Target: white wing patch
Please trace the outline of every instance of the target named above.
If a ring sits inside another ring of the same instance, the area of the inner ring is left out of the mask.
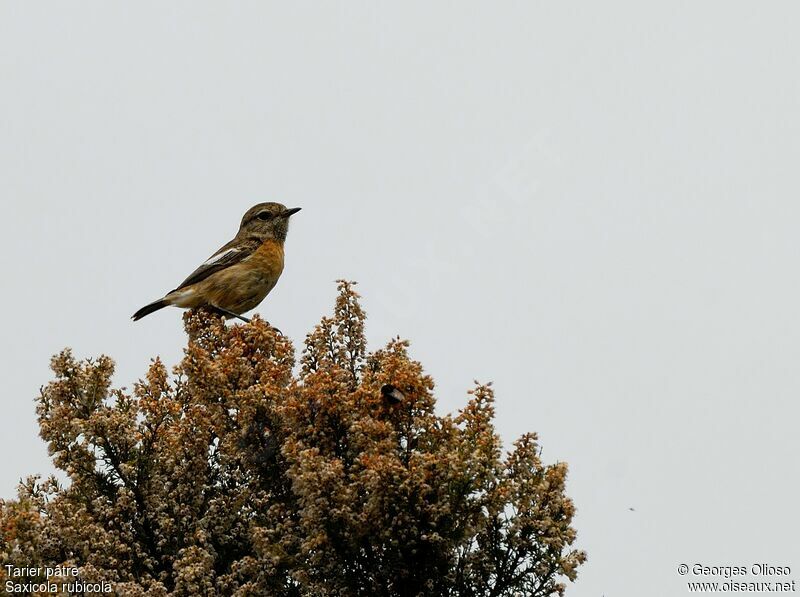
[[[204,262],[203,265],[209,265],[213,264],[221,259],[222,257],[238,250],[237,248],[230,248],[213,256]]]

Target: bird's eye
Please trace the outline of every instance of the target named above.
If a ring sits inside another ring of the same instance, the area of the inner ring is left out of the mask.
[[[266,221],[272,218],[272,214],[268,212],[262,212],[257,215],[258,219]]]

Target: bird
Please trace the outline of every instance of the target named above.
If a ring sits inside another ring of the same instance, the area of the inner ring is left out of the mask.
[[[386,384],[381,387],[381,393],[384,398],[391,404],[397,404],[401,402],[405,399],[405,394],[392,384]]]
[[[254,205],[244,214],[238,231],[234,238],[219,249],[196,269],[176,288],[161,298],[146,305],[133,314],[132,319],[136,321],[167,306],[186,308],[205,307],[228,318],[234,317],[249,322],[242,314],[254,308],[263,301],[276,284],[284,268],[284,243],[288,232],[289,218],[302,208],[287,208],[280,203],[266,202]]]

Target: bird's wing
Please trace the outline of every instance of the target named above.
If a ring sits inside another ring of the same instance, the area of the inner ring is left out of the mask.
[[[175,290],[179,290],[203,280],[215,273],[242,261],[255,252],[261,244],[257,238],[236,239],[236,238],[231,241],[222,247],[216,252],[185,279]]]

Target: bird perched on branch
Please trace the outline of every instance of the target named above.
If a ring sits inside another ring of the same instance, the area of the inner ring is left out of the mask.
[[[405,400],[405,395],[398,388],[391,384],[386,384],[381,387],[381,393],[386,400],[391,404],[398,404]]]
[[[223,246],[186,278],[178,287],[159,299],[139,309],[131,318],[135,321],[164,307],[172,305],[182,308],[206,307],[227,317],[234,317],[247,321],[241,314],[254,308],[263,300],[276,284],[284,268],[284,244],[287,234],[290,217],[302,208],[286,208],[283,204],[268,202],[255,205],[244,214],[239,230],[234,239]]]

